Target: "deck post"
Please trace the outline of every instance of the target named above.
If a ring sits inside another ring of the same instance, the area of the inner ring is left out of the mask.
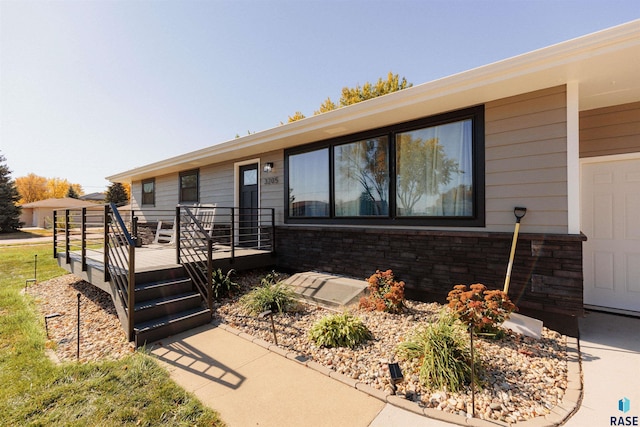
[[[86,228],[87,208],[83,206],[81,217],[81,257],[82,271],[87,271],[86,250]]]
[[[276,252],[275,247],[276,230],[275,227],[275,209],[271,207],[271,252],[273,256]]]
[[[65,213],[65,240],[66,260],[66,264],[70,264],[70,229],[69,231],[70,223],[70,210],[66,208]]]
[[[103,238],[104,246],[103,255],[104,277],[104,282],[109,282],[110,278],[108,264],[109,266],[109,254],[108,256],[109,248],[109,228],[110,216],[109,206],[107,203],[104,207],[104,234]]]
[[[128,300],[128,338],[131,342],[134,338],[134,331],[135,293],[135,258],[136,238],[133,239],[133,244],[129,243],[129,260],[128,283],[128,288],[127,292]]]
[[[57,231],[58,233],[57,226],[57,210],[53,210],[53,253],[54,259],[57,259]]]
[[[180,205],[176,206],[175,219],[175,227],[174,231],[175,235],[174,235],[176,250],[176,264],[181,264],[180,259],[180,252],[181,232],[180,228],[181,220],[181,216]]]
[[[213,308],[213,286],[212,282],[213,268],[213,259],[212,261],[213,253],[213,240],[209,238],[207,240],[208,253],[207,266],[207,303],[208,307],[212,312]]]
[[[235,208],[231,206],[231,213],[230,240],[230,244],[231,256],[230,263],[233,263],[235,259]]]

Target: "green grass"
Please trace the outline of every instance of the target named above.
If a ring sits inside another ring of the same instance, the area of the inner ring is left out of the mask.
[[[26,279],[33,277],[33,257],[38,254],[38,280],[43,281],[64,274],[52,257],[50,245],[34,247],[15,247],[0,246],[0,385],[0,426],[48,426],[52,425],[79,426],[112,426],[125,425],[148,426],[160,425],[175,426],[224,426],[215,412],[203,406],[199,401],[172,382],[167,374],[153,359],[142,352],[137,352],[121,360],[95,363],[54,365],[45,355],[45,333],[43,323],[32,300],[20,294]]]
[[[24,230],[19,230],[14,232],[8,233],[0,233],[0,241],[4,240],[13,239],[28,239],[36,237],[49,237],[53,235],[52,230],[48,229],[43,229],[36,228],[32,229]]]

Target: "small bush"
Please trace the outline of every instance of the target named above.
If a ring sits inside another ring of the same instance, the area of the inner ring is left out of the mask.
[[[471,381],[470,350],[468,344],[468,337],[465,326],[451,313],[443,311],[437,322],[415,329],[408,339],[398,345],[397,350],[398,355],[401,360],[407,360],[420,359],[421,363],[419,377],[421,384],[429,390],[445,390],[451,392],[459,391],[464,384]]]
[[[509,317],[510,313],[517,310],[517,307],[512,303],[507,294],[500,290],[489,290],[482,284],[477,283],[470,285],[469,291],[465,285],[456,285],[453,290],[449,292],[447,299],[449,302],[448,306],[460,319],[464,323],[468,325],[473,325],[476,333],[500,336],[499,326]]]
[[[315,323],[311,328],[309,332],[309,337],[317,346],[334,347],[348,347],[352,348],[372,338],[372,334],[360,319],[345,312],[346,313],[326,316]]]
[[[231,277],[235,274],[235,270],[231,269],[225,275],[220,268],[212,272],[212,280],[213,294],[215,299],[218,299],[231,296],[240,289],[240,285],[233,281]]]
[[[273,283],[267,283],[255,288],[243,296],[240,300],[240,304],[251,314],[256,315],[268,310],[281,313],[286,312],[296,311],[298,306],[294,290],[283,282]]]
[[[405,283],[401,281],[396,281],[391,270],[383,271],[377,270],[367,281],[369,285],[368,290],[368,296],[360,298],[360,308],[371,311],[383,311],[391,313],[400,313],[404,308],[404,289]]]
[[[281,281],[280,278],[280,273],[279,273],[275,271],[271,271],[271,272],[267,274],[262,278],[260,282],[262,286],[273,285]]]

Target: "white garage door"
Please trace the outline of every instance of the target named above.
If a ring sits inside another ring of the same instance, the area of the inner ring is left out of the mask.
[[[584,245],[584,301],[585,305],[621,310],[640,312],[640,158],[632,159],[582,164],[582,230],[588,239]]]

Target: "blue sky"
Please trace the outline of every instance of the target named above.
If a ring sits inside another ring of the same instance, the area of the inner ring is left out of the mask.
[[[162,159],[223,142],[240,135],[275,127],[299,110],[309,117],[326,97],[338,100],[341,88],[376,80],[391,71],[419,84],[640,18],[640,3],[636,0],[548,0],[516,1],[479,0],[363,1],[314,0],[156,1],[26,1],[0,0],[0,153],[6,157],[14,178],[33,172],[44,177],[60,177],[82,185],[86,193],[104,190],[109,183],[103,177]]]

